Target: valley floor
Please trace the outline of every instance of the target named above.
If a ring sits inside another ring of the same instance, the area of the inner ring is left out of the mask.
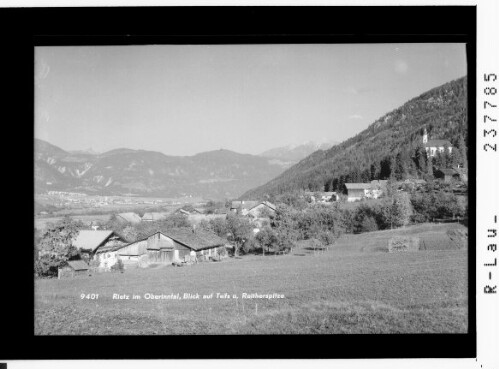
[[[454,247],[453,242],[442,242],[448,229],[467,229],[460,225],[452,224],[436,225],[426,224],[390,231],[382,231],[343,236],[329,251],[314,253],[305,241],[286,256],[266,256],[254,255],[227,259],[221,262],[201,263],[188,267],[162,267],[128,270],[122,274],[109,273],[78,279],[35,281],[35,335],[100,335],[175,334],[319,334],[338,333],[466,333],[468,324],[468,252],[466,247]],[[426,251],[387,253],[387,243],[391,236],[406,234],[425,237],[429,246]],[[193,295],[199,294],[199,299],[146,299],[146,294],[167,295],[178,293],[181,298],[186,293]],[[243,298],[242,294],[281,294],[285,298]],[[98,299],[81,299],[82,294],[98,294]],[[129,299],[113,300],[113,294],[130,295]],[[232,298],[217,298],[216,293],[227,294]],[[139,295],[142,299],[132,299],[132,295]],[[213,297],[208,299],[202,297],[213,293]]]

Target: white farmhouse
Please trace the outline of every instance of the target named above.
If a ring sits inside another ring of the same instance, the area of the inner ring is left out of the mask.
[[[431,157],[435,156],[438,152],[443,153],[446,146],[448,149],[448,153],[451,154],[452,152],[452,147],[450,142],[446,140],[428,140],[428,135],[425,127],[423,135],[423,146],[424,146],[428,156]]]

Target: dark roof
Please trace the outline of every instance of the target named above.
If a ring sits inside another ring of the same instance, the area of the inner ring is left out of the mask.
[[[96,251],[97,254],[107,252],[111,252],[116,251],[121,248],[129,244],[130,243],[117,243],[119,244],[106,245],[99,248]]]
[[[446,146],[446,145],[451,147],[452,146],[450,142],[447,140],[428,140],[427,143],[424,144],[424,147],[442,147]]]
[[[457,172],[453,169],[440,169],[439,172],[443,173],[445,175],[453,175]]]
[[[371,184],[369,183],[345,183],[347,190],[354,189],[369,189],[371,188]]]
[[[125,213],[122,213],[116,214],[117,219],[120,219],[130,223],[140,223],[141,219],[139,215],[133,212],[129,212]]]
[[[453,167],[454,170],[460,174],[464,174],[467,175],[468,173],[468,168],[463,168]]]
[[[255,205],[248,210],[250,210],[262,204],[268,207],[274,211],[276,211],[276,206],[273,204],[267,201],[262,201],[264,202],[257,202],[256,205]]]
[[[69,261],[67,262],[69,267],[70,267],[76,271],[81,270],[88,270],[89,268],[88,264],[87,264],[82,260],[76,260],[72,261]]]
[[[210,232],[199,229],[195,230],[194,232],[192,228],[174,228],[166,231],[161,231],[162,234],[187,247],[195,250],[199,250],[221,246],[225,245],[226,241],[215,234]],[[155,232],[149,236],[151,236],[159,232]]]

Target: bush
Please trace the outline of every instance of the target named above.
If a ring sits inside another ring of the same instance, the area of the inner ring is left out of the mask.
[[[114,271],[118,271],[122,273],[125,271],[124,265],[121,259],[120,260],[119,258],[115,264],[111,266],[111,270]]]
[[[328,246],[334,244],[336,240],[335,234],[329,231],[323,231],[319,233],[317,238],[323,245]]]
[[[243,244],[243,245],[241,249],[242,253],[245,254],[252,253],[256,252],[261,249],[261,247],[258,241],[253,237],[249,239]]]
[[[58,269],[61,265],[61,261],[57,258],[52,255],[44,254],[39,259],[35,260],[35,275],[38,277],[43,277],[50,278],[57,277],[58,273]]]
[[[262,249],[266,248],[268,252],[269,250],[270,252],[270,248],[275,248],[278,244],[279,241],[276,233],[273,229],[269,227],[265,227],[259,232],[257,234],[255,238],[258,243]]]
[[[414,194],[411,198],[411,202],[415,213],[413,216],[413,220],[419,222],[426,222],[435,219],[446,218],[456,216],[464,216],[466,213],[466,203],[458,199],[455,195],[444,190],[439,190],[434,192],[419,194]]]
[[[375,219],[371,216],[368,216],[363,219],[363,220],[360,227],[362,233],[363,232],[367,232],[376,231],[378,230],[378,226]]]

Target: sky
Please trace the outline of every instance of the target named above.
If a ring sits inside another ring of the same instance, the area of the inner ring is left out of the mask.
[[[257,154],[272,148],[310,141],[322,142],[331,140],[341,142],[365,129],[377,119],[427,90],[466,75],[465,44],[316,44],[312,45],[172,45],[126,46],[41,47],[35,48],[35,136],[67,150],[91,149],[102,152],[118,148],[142,149],[180,156],[221,149],[226,149],[242,153]]]

